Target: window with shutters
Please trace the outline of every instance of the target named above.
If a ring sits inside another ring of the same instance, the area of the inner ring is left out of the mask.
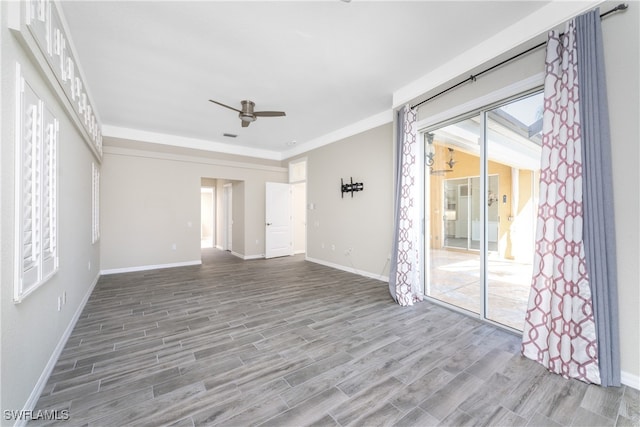
[[[16,274],[14,300],[19,303],[23,298],[49,279],[58,269],[57,226],[57,151],[59,126],[56,118],[21,75],[18,64],[17,92],[16,143],[16,253]]]

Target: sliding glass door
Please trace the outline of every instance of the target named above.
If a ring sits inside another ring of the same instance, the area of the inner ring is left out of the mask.
[[[473,223],[479,221],[480,192],[479,188],[480,162],[480,137],[478,125],[479,117],[475,116],[425,133],[425,160],[426,218],[429,234],[425,240],[427,258],[426,295],[438,300],[477,314],[481,313],[481,298],[480,273],[481,261],[478,249],[472,251],[473,241]]]
[[[485,113],[487,147],[486,152],[490,172],[494,172],[503,178],[497,185],[488,187],[488,198],[489,212],[494,205],[498,210],[498,251],[488,253],[486,268],[486,318],[522,331],[531,282],[537,212],[541,146],[543,94],[539,93],[492,109]],[[489,231],[489,240],[493,237]]]
[[[531,277],[539,177],[542,94],[538,93],[487,109],[424,132],[425,154],[425,293],[428,297],[473,313],[484,319],[518,330],[522,330]]]

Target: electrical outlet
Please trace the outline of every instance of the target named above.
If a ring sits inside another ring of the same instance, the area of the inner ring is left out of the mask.
[[[335,248],[335,244],[332,244],[331,246],[331,250],[334,251],[335,251],[336,247]]]

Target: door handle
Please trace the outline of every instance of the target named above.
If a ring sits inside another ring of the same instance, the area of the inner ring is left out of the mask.
[[[272,225],[272,223],[266,223],[267,227],[268,226]]]

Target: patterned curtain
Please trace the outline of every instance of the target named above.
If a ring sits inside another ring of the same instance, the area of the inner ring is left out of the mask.
[[[523,333],[522,354],[540,363],[554,373],[592,383],[600,383],[596,334],[591,295],[586,266],[583,239],[582,171],[581,134],[575,20],[568,22],[564,36],[551,31],[547,45],[540,189],[533,277]]]
[[[418,190],[417,186],[418,150],[416,124],[416,113],[409,106],[405,106],[398,113],[396,142],[395,219],[394,238],[392,246],[392,253],[389,282],[389,288],[392,298],[399,304],[403,306],[409,306],[416,302],[422,301],[423,295],[420,285],[419,256],[419,226],[420,222],[417,195]]]

